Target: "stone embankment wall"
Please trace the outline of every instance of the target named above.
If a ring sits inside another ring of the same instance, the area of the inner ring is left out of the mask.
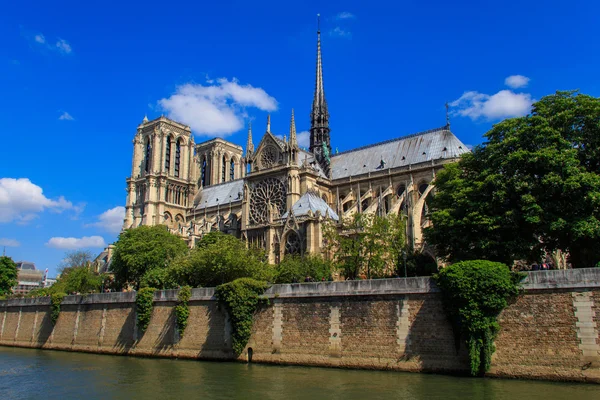
[[[251,338],[245,351],[237,360],[247,360],[250,356],[254,362],[453,373],[467,373],[468,367],[464,343],[458,347],[444,313],[440,293],[429,278],[379,280],[283,285],[275,285],[266,291],[271,303],[257,312]],[[175,326],[176,291],[156,292],[152,321],[143,336],[136,329],[135,293],[117,293],[65,297],[56,326],[52,326],[50,318],[50,302],[47,298],[0,301],[0,345],[117,354],[206,359],[234,359],[231,349],[230,326],[226,311],[215,299],[213,288],[192,290],[189,321],[183,338],[179,338]],[[523,294],[499,316],[501,330],[496,340],[496,351],[489,376],[559,380],[600,381],[600,343],[597,317],[600,313],[600,269],[531,272],[525,282]]]

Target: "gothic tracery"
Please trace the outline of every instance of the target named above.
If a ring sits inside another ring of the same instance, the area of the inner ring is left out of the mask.
[[[253,224],[263,224],[269,222],[269,215],[273,218],[277,218],[285,212],[286,196],[286,188],[284,183],[279,179],[271,177],[257,183],[252,187],[250,195],[250,219]]]

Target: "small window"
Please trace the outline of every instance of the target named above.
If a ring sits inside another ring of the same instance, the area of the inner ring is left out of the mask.
[[[233,157],[230,162],[230,180],[234,180],[235,172],[235,165]]]
[[[223,156],[222,161],[222,182],[225,182],[226,172],[226,161],[225,156]]]
[[[206,157],[204,157],[203,160],[202,164],[201,179],[202,185],[203,187],[206,186],[206,176],[207,164]]]

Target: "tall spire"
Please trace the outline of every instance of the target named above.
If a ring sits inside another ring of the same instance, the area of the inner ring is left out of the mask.
[[[270,114],[268,114],[267,119],[267,123],[266,132],[270,132],[271,131],[270,126],[271,128],[271,119]]]
[[[318,14],[317,45],[316,76],[315,89],[311,113],[310,146],[310,150],[315,156],[321,166],[328,175],[330,166],[329,154],[331,154],[329,119],[328,107],[325,95],[323,80],[323,75],[321,45],[320,22],[320,14]]]
[[[289,144],[292,149],[298,149],[296,130],[294,114],[294,110],[292,109],[290,126],[289,139]]]
[[[254,151],[254,146],[252,140],[252,131],[251,122],[249,122],[248,127],[247,143],[246,148],[246,155],[247,157],[251,155]]]

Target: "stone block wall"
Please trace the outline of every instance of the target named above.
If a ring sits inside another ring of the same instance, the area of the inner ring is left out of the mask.
[[[465,345],[457,342],[444,313],[441,297],[432,281],[427,278],[410,278],[365,281],[275,285],[266,292],[271,302],[257,311],[250,340],[245,351],[236,359],[243,362],[251,357],[254,362],[411,371],[427,371],[463,374],[469,372]],[[0,345],[118,354],[199,359],[236,360],[231,349],[231,328],[225,308],[214,299],[214,288],[193,289],[187,330],[182,338],[176,330],[174,309],[177,291],[164,291],[155,293],[153,314],[148,329],[143,334],[136,328],[135,293],[118,293],[83,296],[66,296],[57,323],[53,326],[50,320],[50,303],[48,298],[0,301]],[[573,271],[541,271],[529,274],[524,286],[525,290],[499,317],[501,329],[497,341],[490,376],[600,382],[600,342],[597,323],[600,310],[600,269]]]

